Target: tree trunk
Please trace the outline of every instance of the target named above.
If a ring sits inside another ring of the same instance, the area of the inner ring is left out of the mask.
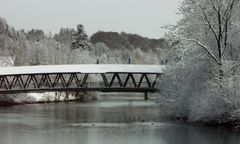
[[[222,64],[219,64],[219,79],[222,80],[224,75],[223,67]]]

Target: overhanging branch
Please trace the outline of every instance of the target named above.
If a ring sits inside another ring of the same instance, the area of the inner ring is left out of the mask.
[[[201,47],[213,58],[216,63],[220,65],[221,64],[215,55],[209,50],[207,46],[206,46],[200,42],[198,40],[194,39],[185,38],[177,36],[178,37],[183,40],[188,41],[194,42],[195,43]]]

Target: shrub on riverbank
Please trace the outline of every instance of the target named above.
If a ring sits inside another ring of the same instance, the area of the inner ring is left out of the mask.
[[[225,74],[223,78],[219,79],[218,75],[213,74],[215,70],[213,65],[208,65],[207,67],[208,62],[201,61],[196,64],[194,60],[189,61],[185,61],[184,63],[181,62],[169,68],[165,74],[159,79],[160,84],[159,87],[160,88],[159,99],[158,101],[161,108],[166,115],[184,119],[191,122],[201,122],[207,124],[211,124],[218,125],[225,124],[238,125],[240,122],[240,80],[239,76],[229,75]]]

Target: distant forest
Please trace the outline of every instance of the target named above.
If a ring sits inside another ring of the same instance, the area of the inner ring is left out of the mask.
[[[132,63],[133,64],[165,64],[169,62],[169,58],[168,51],[175,45],[163,38],[152,39],[135,34],[129,34],[124,32],[120,33],[114,32],[106,32],[100,31],[94,34],[89,38],[82,24],[76,25],[76,28],[61,28],[59,33],[52,35],[51,33],[45,34],[43,30],[33,29],[29,31],[21,30],[18,31],[9,25],[5,19],[0,18],[0,57],[12,57],[14,60],[14,65],[34,65],[57,64],[92,64],[96,63],[109,64],[117,63],[122,64]],[[73,48],[75,44],[76,48]]]

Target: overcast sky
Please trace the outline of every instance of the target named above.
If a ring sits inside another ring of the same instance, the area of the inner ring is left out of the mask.
[[[76,24],[83,24],[88,34],[91,35],[99,30],[106,31],[115,31],[120,32],[135,33],[152,38],[158,38],[162,36],[164,32],[160,27],[166,24],[175,24],[177,20],[179,20],[180,16],[176,14],[179,6],[179,0],[0,0],[0,17],[5,18],[9,24],[17,29],[23,29],[28,30],[33,28],[42,29],[48,33],[50,30],[53,34],[59,32],[61,27],[68,28],[76,28]]]

